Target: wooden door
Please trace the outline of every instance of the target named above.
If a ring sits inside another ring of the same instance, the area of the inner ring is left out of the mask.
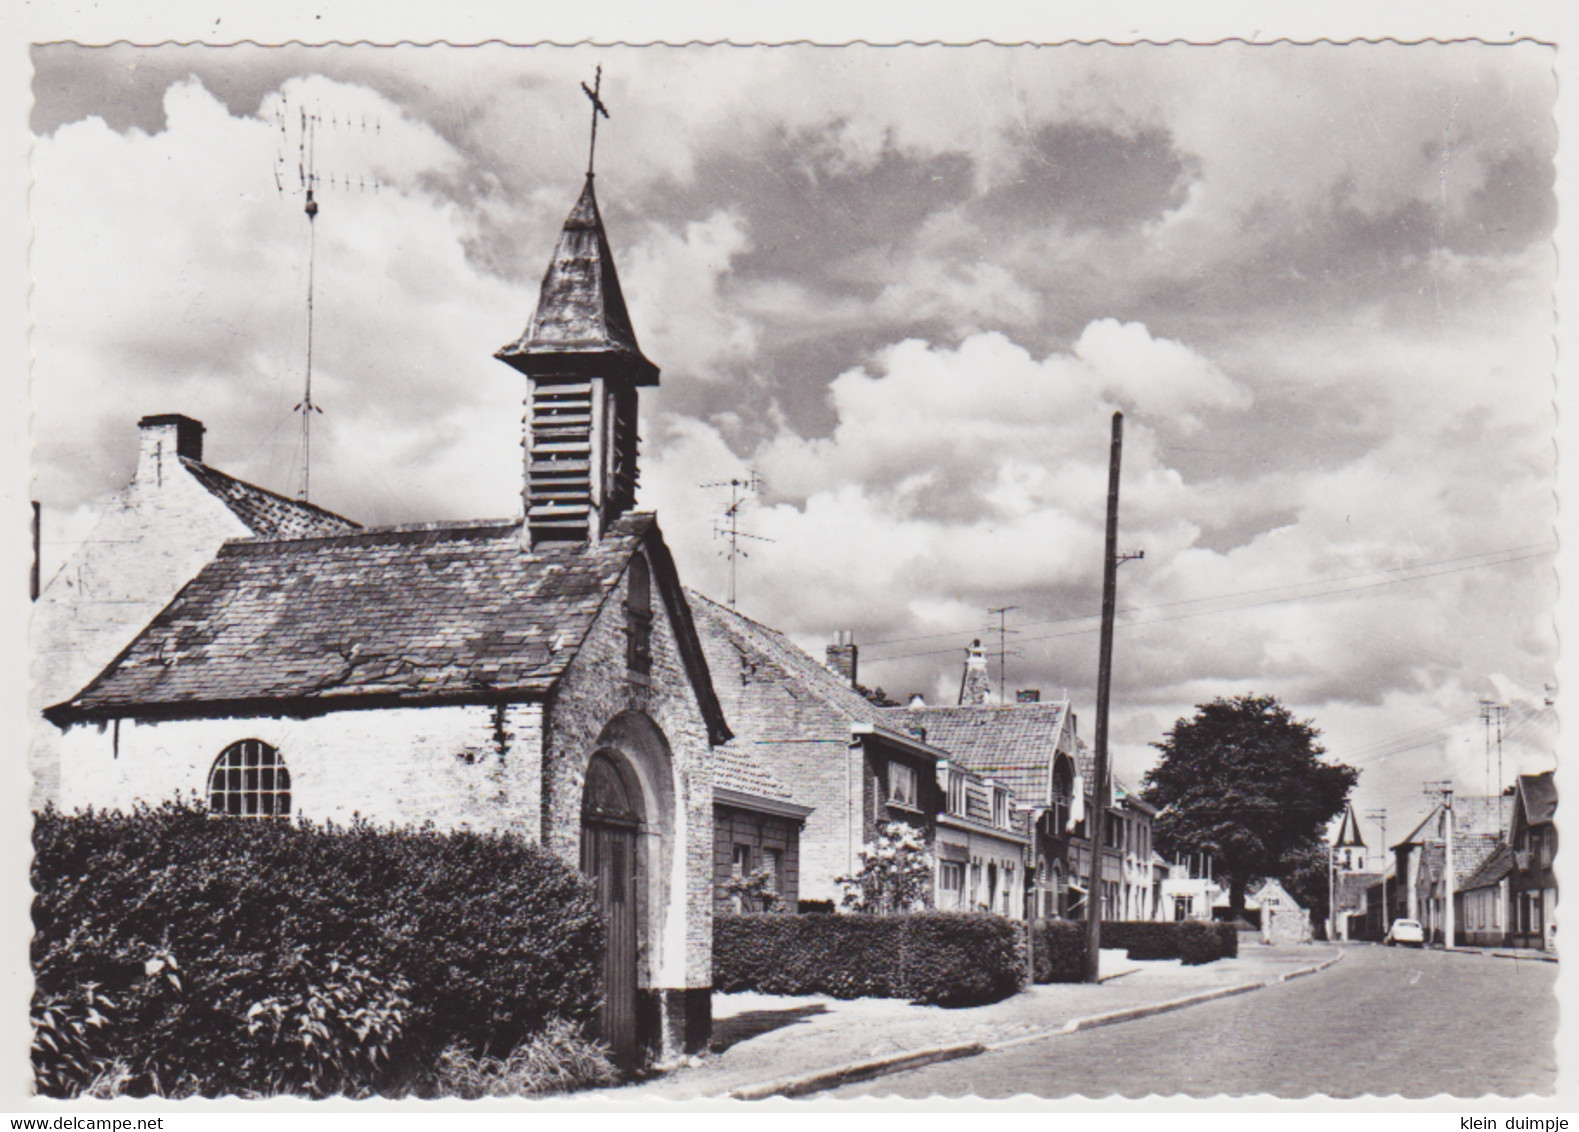
[[[635,1067],[637,1050],[636,1013],[637,903],[638,860],[635,816],[617,772],[608,760],[598,755],[590,765],[583,814],[581,854],[583,873],[594,881],[598,906],[606,927],[606,945],[602,976],[604,995],[598,1021],[601,1038],[608,1044],[615,1064],[625,1071]]]

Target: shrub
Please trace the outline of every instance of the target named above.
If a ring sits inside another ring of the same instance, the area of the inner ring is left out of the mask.
[[[1203,921],[1189,920],[1180,924],[1180,957],[1184,965],[1200,965],[1214,961],[1223,956],[1222,936],[1218,925]]]
[[[1239,934],[1241,929],[1238,924],[1225,922],[1217,924],[1221,945],[1221,954],[1223,958],[1237,958],[1239,949]]]
[[[556,1018],[542,1031],[533,1035],[503,1059],[474,1055],[454,1045],[440,1055],[438,1074],[439,1092],[471,1101],[478,1098],[552,1094],[612,1084],[618,1076],[603,1044],[591,1042],[568,1021]]]
[[[1161,921],[1103,921],[1101,928],[1101,943],[1104,948],[1124,949],[1132,960],[1155,960],[1179,958],[1181,954],[1181,923]]]
[[[1033,929],[1035,982],[1039,984],[1080,982],[1084,980],[1087,949],[1086,925],[1074,921],[1054,919],[1036,922]]]
[[[905,913],[924,908],[934,867],[933,857],[927,847],[924,832],[903,822],[890,822],[881,827],[875,840],[866,844],[858,853],[861,865],[854,875],[834,878],[845,889],[843,904],[846,909],[877,914]]]
[[[950,1006],[996,1001],[1016,992],[1022,983],[1024,960],[1019,926],[1001,917],[976,913],[927,912],[905,915],[719,915],[714,918],[713,986],[721,992],[752,990],[774,994],[826,994],[836,998],[889,997]]]
[[[121,1063],[125,1094],[174,1096],[299,1091],[317,1095],[402,1091],[414,1087],[452,1044],[475,1056],[515,1049],[554,1018],[587,1019],[596,1006],[603,927],[586,881],[543,849],[508,836],[284,822],[213,819],[194,802],[121,812],[36,815],[33,871],[34,1067],[40,1092],[72,1096]]]

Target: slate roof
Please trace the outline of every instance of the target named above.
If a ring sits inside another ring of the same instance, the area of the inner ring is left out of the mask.
[[[853,721],[892,728],[884,710],[853,689],[845,678],[819,663],[781,632],[764,625],[689,588],[686,592],[698,621],[724,633],[740,644],[785,672],[794,683]]]
[[[1511,873],[1514,863],[1512,851],[1508,843],[1499,841],[1490,855],[1458,885],[1459,891],[1490,887],[1497,884]]]
[[[1537,775],[1520,775],[1518,781],[1519,790],[1524,799],[1525,824],[1531,826],[1553,821],[1557,802],[1557,796],[1553,772],[1548,771]]]
[[[1335,847],[1365,847],[1365,843],[1360,831],[1357,819],[1354,813],[1352,802],[1346,805],[1342,822],[1335,843]]]
[[[310,503],[291,499],[235,478],[188,457],[180,457],[180,463],[200,484],[223,503],[255,536],[269,538],[296,538],[346,533],[362,529],[360,525]]]
[[[304,713],[401,703],[490,702],[539,698],[550,690],[571,662],[600,608],[614,590],[639,544],[646,548],[714,744],[729,738],[669,555],[651,513],[623,516],[597,544],[547,544],[525,552],[519,541],[519,520],[378,528],[335,537],[231,541],[86,689],[45,713],[56,724],[127,716],[160,717],[287,711]]]
[[[918,724],[925,729],[926,743],[948,751],[969,770],[1007,786],[1021,801],[1041,806],[1049,795],[1053,760],[1069,706],[1068,702],[1035,704],[904,707],[882,709],[890,726],[906,730]],[[1083,751],[1078,770],[1088,784],[1094,778],[1094,764]]]
[[[589,173],[578,201],[567,218],[541,286],[538,305],[523,335],[494,355],[529,376],[574,374],[630,377],[638,386],[658,384],[659,370],[639,349],[595,198],[593,175]]]

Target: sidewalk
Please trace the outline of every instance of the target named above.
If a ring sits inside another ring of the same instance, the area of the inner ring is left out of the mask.
[[[1041,985],[1001,1002],[981,1007],[949,1009],[885,999],[837,1000],[821,996],[791,997],[745,993],[713,995],[713,1052],[691,1064],[645,1082],[591,1094],[607,1100],[690,1099],[731,1095],[744,1098],[799,1094],[866,1076],[981,1052],[985,1048],[1052,1037],[1063,1030],[1117,1022],[1186,1004],[1200,995],[1215,997],[1250,990],[1339,959],[1342,951],[1326,945],[1266,946],[1246,942],[1239,958],[1186,968],[1178,960],[1131,962],[1122,951],[1102,951],[1103,983]]]

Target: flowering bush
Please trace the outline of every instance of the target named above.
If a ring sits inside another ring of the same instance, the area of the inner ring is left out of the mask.
[[[845,888],[843,906],[850,910],[879,914],[887,914],[918,911],[929,906],[934,859],[926,845],[923,832],[903,822],[892,822],[881,827],[877,839],[867,843],[858,853],[862,865],[854,875],[837,877],[836,881]]]

